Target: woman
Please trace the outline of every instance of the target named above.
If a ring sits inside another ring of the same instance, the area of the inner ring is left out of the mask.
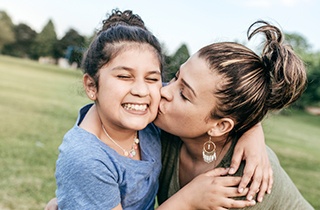
[[[175,78],[170,84],[161,89],[162,99],[159,106],[159,113],[154,123],[168,133],[162,134],[162,154],[171,154],[162,156],[162,171],[160,175],[160,187],[158,195],[158,200],[160,204],[169,198],[174,198],[178,190],[186,188],[190,191],[193,186],[195,190],[200,186],[186,185],[192,180],[199,175],[215,167],[229,167],[234,147],[240,137],[249,129],[262,120],[269,111],[280,109],[287,106],[297,100],[305,88],[306,82],[306,72],[303,63],[288,45],[283,45],[283,35],[278,28],[262,21],[258,21],[249,27],[248,34],[248,39],[259,33],[265,34],[266,42],[261,56],[256,55],[253,51],[240,44],[229,42],[215,43],[202,48],[182,65]],[[276,155],[267,147],[269,157],[274,173],[274,183],[272,193],[265,196],[264,201],[249,209],[305,209],[313,209],[308,202],[304,199],[280,165]],[[241,176],[245,165],[244,161],[236,175]],[[251,32],[254,27],[258,27]]]

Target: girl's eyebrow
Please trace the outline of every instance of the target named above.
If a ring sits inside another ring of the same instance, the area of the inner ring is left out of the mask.
[[[157,74],[161,75],[161,71],[159,70],[155,70],[153,71],[149,71],[148,74]]]
[[[120,70],[133,71],[133,69],[129,67],[123,66],[117,66],[113,68],[110,70],[115,71]]]
[[[117,66],[113,68],[112,67],[111,71],[120,71],[122,70],[131,72],[135,70],[134,69],[126,66]],[[157,69],[158,70],[152,70],[147,72],[147,75],[156,74],[161,76],[161,71]]]
[[[117,66],[111,69],[113,71],[121,70],[132,71],[135,69],[125,66]],[[161,71],[159,70],[153,70],[146,72],[149,74],[157,74],[161,75]]]

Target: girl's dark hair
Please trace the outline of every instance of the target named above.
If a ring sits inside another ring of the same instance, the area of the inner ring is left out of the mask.
[[[153,48],[155,53],[158,56],[161,72],[163,68],[163,58],[162,53],[161,46],[159,42],[155,36],[145,27],[144,23],[141,18],[137,15],[133,14],[132,11],[128,10],[122,12],[116,9],[117,10],[112,10],[112,12],[103,22],[102,28],[91,43],[88,50],[85,54],[82,62],[82,66],[83,72],[88,74],[95,80],[95,84],[97,88],[99,87],[98,80],[99,77],[98,70],[103,66],[114,58],[121,52],[124,50],[134,46],[138,47],[143,44],[147,44]]]
[[[108,29],[113,26],[118,25],[136,26],[142,28],[146,30],[148,30],[144,24],[144,22],[139,15],[131,13],[133,12],[129,10],[126,10],[122,12],[116,9],[114,10],[112,10],[112,14],[106,19],[102,21],[103,25],[101,30],[97,33],[99,33]]]
[[[259,33],[264,33],[266,40],[261,56],[259,56],[251,50],[244,46],[233,42],[225,42],[212,44],[199,50],[199,57],[205,59],[212,71],[221,78],[221,83],[217,84],[214,94],[218,99],[218,103],[211,113],[211,118],[231,117],[235,122],[234,130],[230,132],[229,140],[236,139],[253,126],[262,120],[269,110],[277,110],[285,107],[293,103],[300,97],[304,90],[306,85],[306,72],[304,64],[301,59],[297,56],[289,45],[283,44],[283,35],[278,28],[264,21],[257,21],[250,26],[248,30],[248,39]]]

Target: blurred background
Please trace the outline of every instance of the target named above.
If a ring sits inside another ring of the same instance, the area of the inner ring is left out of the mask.
[[[315,0],[230,0],[220,1],[208,0],[189,2],[181,0],[174,1],[120,0],[115,1],[107,0],[72,0],[68,1],[58,0],[53,1],[45,0],[1,0],[0,5],[0,117],[0,209],[42,209],[49,200],[55,196],[55,180],[54,176],[55,164],[58,154],[58,148],[66,131],[72,127],[76,119],[79,108],[85,104],[90,102],[82,92],[80,64],[83,54],[106,15],[116,8],[123,10],[128,9],[141,16],[147,26],[158,38],[163,45],[166,62],[165,68],[167,72],[165,80],[169,80],[183,62],[204,45],[221,41],[237,41],[259,52],[261,37],[248,42],[246,38],[247,29],[254,21],[262,19],[274,24],[282,29],[286,36],[286,40],[305,62],[308,72],[308,86],[302,97],[295,104],[279,113],[270,116],[263,122],[267,143],[277,154],[283,166],[304,196],[316,209],[320,209],[320,153],[320,128],[320,29],[318,25],[320,18],[320,2]]]

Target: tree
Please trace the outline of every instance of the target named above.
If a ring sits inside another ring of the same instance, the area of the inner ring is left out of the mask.
[[[174,77],[175,73],[179,70],[181,64],[183,64],[190,56],[187,46],[184,44],[183,43],[180,47],[172,57],[170,56],[165,56],[165,67],[164,65],[165,72],[165,76],[164,80],[167,81]]]
[[[20,24],[16,26],[14,26],[14,32],[15,42],[8,44],[5,45],[3,49],[3,54],[12,55],[12,56],[21,57],[30,57],[31,53],[31,47],[33,44],[37,33],[27,25],[25,24]]]
[[[293,48],[297,54],[301,57],[305,64],[307,69],[307,76],[308,82],[307,87],[301,98],[294,104],[297,107],[302,108],[306,106],[315,105],[320,105],[320,53],[315,53],[311,52],[311,46],[304,37],[295,33],[290,34],[285,34],[286,40]]]
[[[45,25],[43,29],[36,37],[35,42],[33,46],[33,50],[34,54],[33,53],[33,58],[37,59],[40,57],[48,57],[55,58],[55,47],[57,43],[57,36],[56,34],[54,25],[52,21],[50,19],[46,25]]]
[[[307,69],[307,76],[308,82],[307,87],[304,93],[299,101],[297,102],[300,107],[309,106],[320,106],[320,53],[310,53],[307,55],[305,55],[303,59],[306,65]]]
[[[86,41],[85,37],[80,35],[76,30],[72,29],[70,29],[58,43],[56,47],[56,57],[64,57],[68,60],[70,64],[74,62],[76,62],[79,66],[81,62],[83,52],[86,47]]]
[[[299,54],[303,54],[310,51],[310,45],[307,41],[302,35],[295,33],[285,33],[285,38],[288,43],[292,46],[296,53],[297,52]]]
[[[4,45],[9,44],[15,41],[14,36],[13,26],[14,26],[11,19],[7,14],[6,12],[2,11],[0,11],[0,27],[1,31],[0,36],[0,53],[2,50]]]

